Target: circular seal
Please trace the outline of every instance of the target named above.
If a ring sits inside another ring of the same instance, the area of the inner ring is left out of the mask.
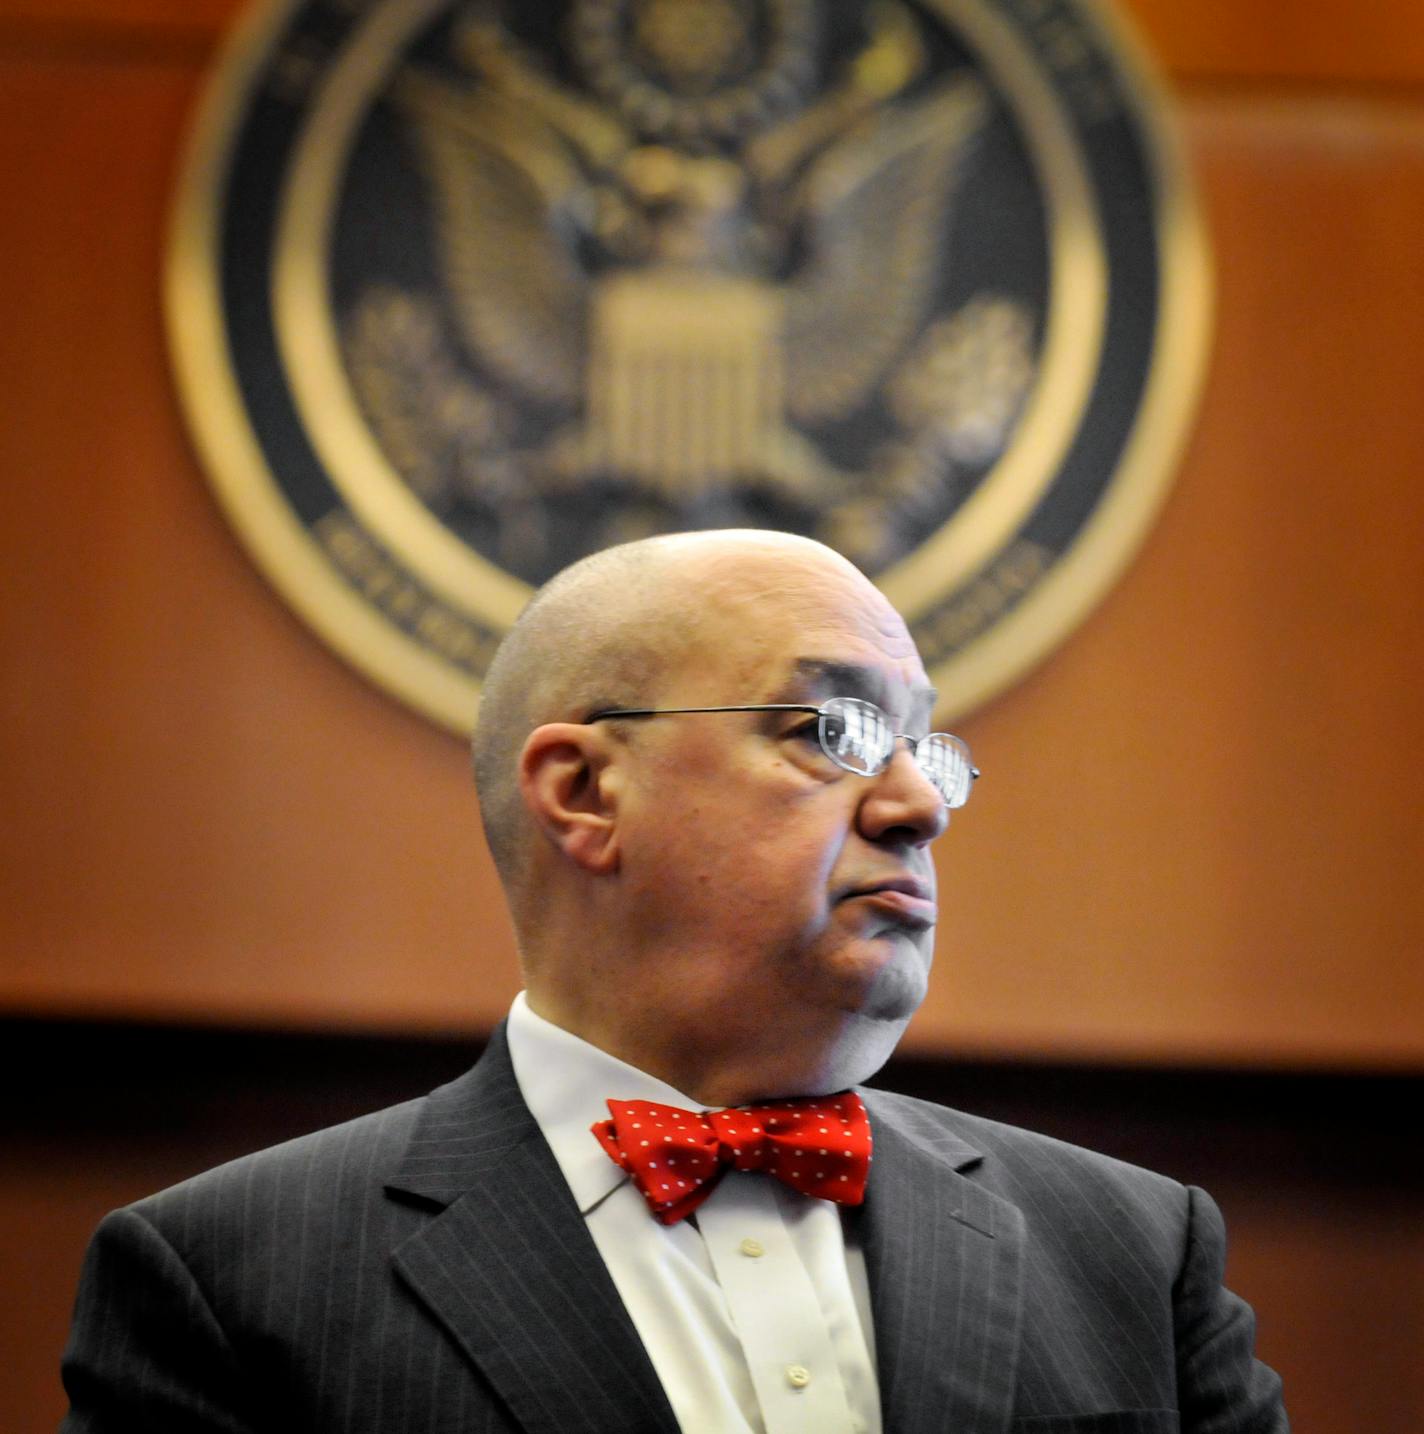
[[[1115,20],[1084,0],[524,0],[291,0],[257,8],[235,36],[204,103],[178,198],[168,278],[168,317],[180,389],[206,466],[233,522],[269,578],[332,645],[391,691],[453,729],[469,728],[487,662],[534,587],[572,560],[606,545],[672,529],[762,525],[819,537],[861,565],[905,614],[950,716],[986,699],[1057,643],[1104,592],[1136,547],[1163,496],[1193,404],[1206,347],[1208,281],[1203,236],[1159,98]]]

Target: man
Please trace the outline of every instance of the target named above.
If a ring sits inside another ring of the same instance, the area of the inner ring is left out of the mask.
[[[785,534],[730,532],[666,537],[607,551],[572,567],[536,596],[490,669],[474,751],[483,816],[517,929],[527,988],[472,1073],[423,1099],[237,1162],[107,1217],[90,1252],[65,1369],[73,1431],[830,1431],[1238,1432],[1285,1430],[1277,1377],[1253,1361],[1251,1312],[1221,1286],[1223,1228],[1209,1199],[1163,1178],[1020,1131],[885,1093],[852,1091],[884,1062],[925,992],[935,912],[930,846],[967,794],[972,772],[958,739],[927,736],[934,698],[905,625],[873,586],[829,549]]]

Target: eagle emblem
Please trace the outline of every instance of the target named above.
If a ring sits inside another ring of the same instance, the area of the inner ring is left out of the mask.
[[[878,3],[830,88],[805,96],[816,41],[812,6],[766,6],[759,52],[730,0],[646,0],[574,10],[571,49],[589,89],[566,86],[490,12],[477,9],[457,25],[445,67],[404,66],[389,95],[430,193],[448,343],[440,367],[466,370],[463,408],[537,412],[538,436],[494,435],[437,471],[426,457],[411,478],[455,522],[461,507],[492,510],[500,562],[537,580],[568,494],[598,492],[603,507],[588,546],[660,529],[767,521],[827,538],[871,566],[899,556],[919,535],[926,485],[944,488],[956,444],[984,463],[1002,443],[1033,371],[1031,316],[1008,302],[974,304],[935,354],[914,349],[936,302],[968,160],[985,123],[987,92],[970,69],[930,75],[924,40],[907,6]],[[352,364],[378,432],[440,429],[400,334],[417,320],[409,299],[378,291],[350,324]],[[989,392],[967,396],[945,359],[955,344],[999,347]],[[844,440],[894,377],[898,402],[879,439],[846,461]],[[940,365],[938,394],[915,394],[917,370]],[[760,79],[759,105],[744,102]]]
[[[1207,287],[1202,233],[1159,101],[1092,0],[256,0],[213,81],[184,174],[168,278],[169,322],[179,386],[214,489],[265,572],[329,642],[391,690],[454,729],[470,724],[485,666],[534,586],[589,551],[661,531],[718,526],[774,527],[820,538],[862,566],[905,614],[932,677],[958,711],[994,692],[1073,626],[1126,561],[1164,493],[1205,353]]]

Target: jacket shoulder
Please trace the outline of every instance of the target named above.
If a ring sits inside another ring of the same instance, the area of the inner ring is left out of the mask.
[[[200,1227],[211,1237],[240,1226],[250,1233],[267,1228],[292,1227],[301,1209],[350,1212],[355,1218],[397,1175],[414,1139],[436,1111],[457,1101],[472,1079],[470,1073],[428,1094],[318,1130],[228,1161],[125,1207],[179,1245]]]
[[[956,1147],[956,1163],[978,1184],[1021,1204],[1025,1198],[1051,1199],[1058,1204],[1117,1202],[1150,1207],[1176,1227],[1187,1216],[1188,1190],[1179,1181],[1125,1161],[1047,1135],[916,1098],[889,1092],[866,1092],[874,1117],[891,1121],[912,1140],[942,1150],[947,1142]]]

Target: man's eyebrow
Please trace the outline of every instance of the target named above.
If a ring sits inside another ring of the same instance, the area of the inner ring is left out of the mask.
[[[830,696],[852,697],[881,706],[887,706],[888,696],[883,675],[879,670],[851,663],[817,658],[799,658],[793,665],[794,676],[788,686],[788,691],[797,695],[809,692]],[[917,717],[929,722],[937,696],[935,689],[928,687],[915,687],[910,691],[909,717]]]

